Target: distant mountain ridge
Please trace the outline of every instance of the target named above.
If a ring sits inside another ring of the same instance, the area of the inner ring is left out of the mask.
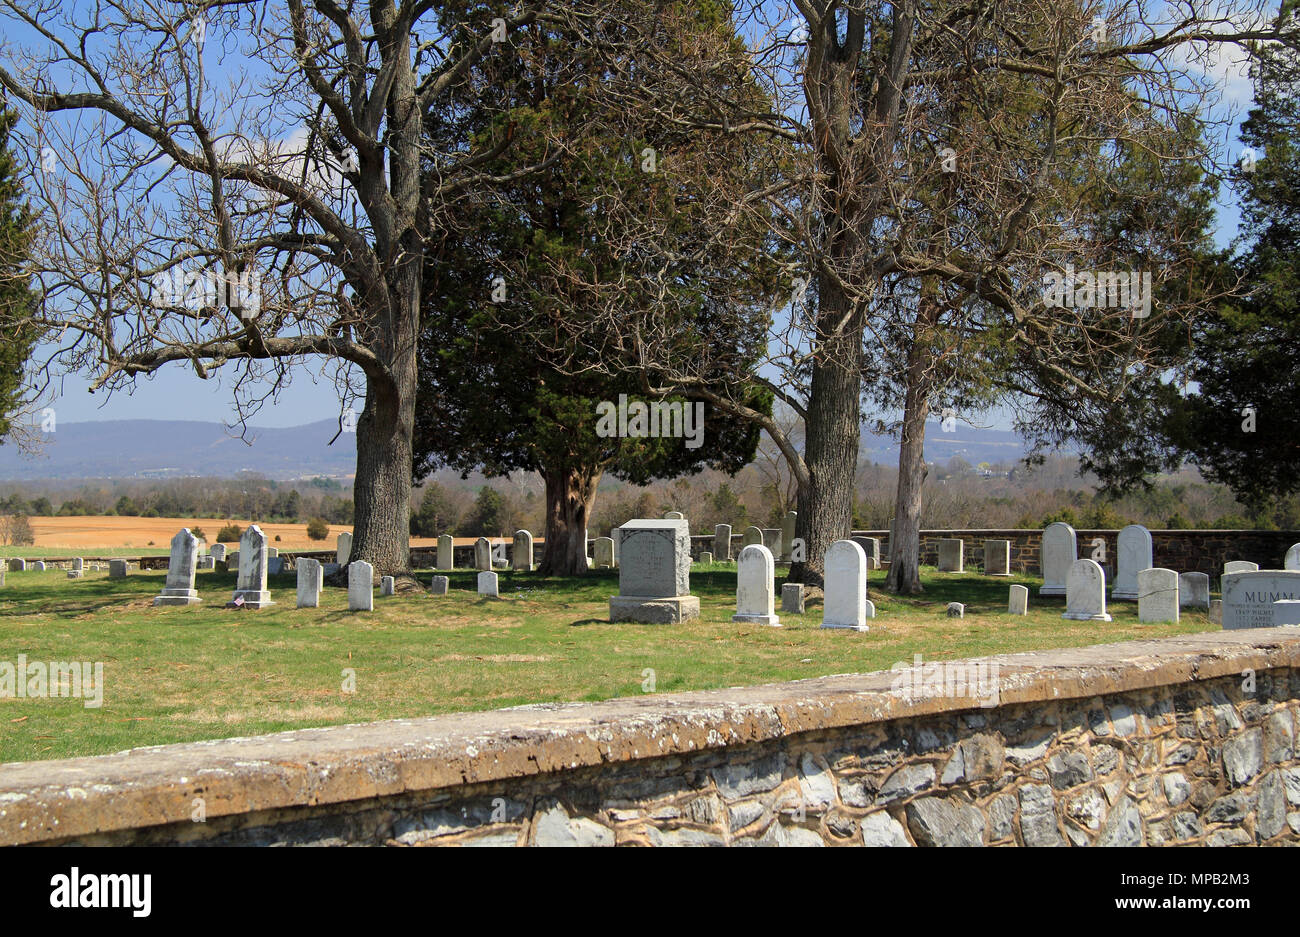
[[[248,445],[218,422],[143,420],[60,422],[38,458],[23,457],[13,446],[0,446],[0,480],[63,480],[87,478],[132,478],[233,477],[245,472],[279,480],[324,476],[342,480],[355,473],[356,433],[342,433],[329,445],[339,429],[332,419],[287,428],[251,427],[248,433],[254,444]],[[1015,432],[977,428],[959,422],[952,432],[943,432],[937,420],[927,425],[925,459],[944,463],[956,455],[972,464],[1014,461],[1024,454],[1024,443]],[[879,463],[896,464],[899,443],[889,436],[872,433],[863,428],[861,447],[863,457]]]

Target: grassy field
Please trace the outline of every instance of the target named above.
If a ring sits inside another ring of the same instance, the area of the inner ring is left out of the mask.
[[[692,570],[692,592],[701,598],[702,619],[682,625],[610,624],[606,601],[617,592],[617,573],[602,572],[578,579],[543,578],[529,573],[501,573],[501,601],[478,598],[472,571],[452,572],[450,595],[376,596],[374,613],[350,613],[344,590],[326,589],[320,609],[295,609],[295,576],[272,577],[273,608],[255,612],[226,610],[235,574],[201,571],[196,584],[205,603],[199,607],[152,608],[165,577],[161,570],[110,581],[104,572],[69,581],[61,571],[10,573],[0,593],[0,660],[104,662],[103,706],[87,709],[81,700],[0,698],[0,762],[107,753],[138,746],[550,701],[593,700],[642,694],[653,670],[654,692],[715,688],[888,668],[917,654],[937,660],[1218,629],[1203,612],[1185,614],[1180,624],[1139,624],[1134,603],[1112,604],[1113,623],[1063,621],[1063,599],[1038,599],[1034,578],[1000,579],[923,570],[928,593],[917,599],[899,599],[879,591],[884,572],[871,573],[871,595],[878,612],[869,633],[821,630],[818,604],[802,615],[782,615],[783,628],[734,624],[735,567],[717,564]],[[1014,581],[1031,587],[1030,615],[1016,618],[1005,613],[1008,585]],[[944,616],[949,601],[966,603],[964,620]],[[355,671],[355,692],[344,692],[345,669]]]

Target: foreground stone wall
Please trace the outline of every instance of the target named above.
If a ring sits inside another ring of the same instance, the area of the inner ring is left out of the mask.
[[[909,695],[893,687],[897,673],[851,675],[767,686],[308,730],[258,738],[158,747],[98,758],[0,766],[0,842],[471,845],[1029,845],[1300,844],[1300,764],[1295,755],[1300,714],[1300,628],[1207,634],[984,659],[986,707],[970,697]],[[191,821],[200,802],[207,822]]]

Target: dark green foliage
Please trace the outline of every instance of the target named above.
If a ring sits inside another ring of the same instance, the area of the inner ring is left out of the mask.
[[[13,415],[23,403],[23,370],[39,334],[29,321],[37,298],[30,288],[30,280],[24,272],[31,243],[33,217],[25,201],[16,163],[9,149],[9,134],[16,117],[0,99],[0,444],[9,435]]]

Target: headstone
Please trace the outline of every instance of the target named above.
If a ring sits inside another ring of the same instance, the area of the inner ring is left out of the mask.
[[[1140,596],[1137,575],[1141,570],[1153,568],[1153,551],[1152,538],[1148,529],[1141,525],[1128,525],[1118,532],[1117,544],[1116,576],[1111,595],[1112,599],[1135,600]]]
[[[374,569],[372,564],[364,561],[358,561],[348,564],[348,602],[350,611],[373,611],[373,579]]]
[[[1223,603],[1220,598],[1219,600],[1210,600],[1209,613],[1210,622],[1222,625],[1223,617]]]
[[[805,610],[804,587],[802,583],[785,583],[782,587],[782,612],[802,614]]]
[[[947,605],[947,616],[951,618],[964,618],[964,605],[961,603],[952,602]]]
[[[26,561],[22,558],[13,558],[9,560],[8,571],[26,571]]]
[[[228,606],[258,609],[274,604],[267,589],[268,559],[266,555],[266,536],[257,524],[253,524],[246,529],[241,537],[240,543],[238,572],[236,589]]]
[[[1163,568],[1150,568],[1137,572],[1138,600],[1138,617],[1140,622],[1178,622],[1180,618],[1179,577],[1176,571]]]
[[[341,567],[337,563],[331,562],[322,562],[322,572],[324,577],[329,577],[334,575],[340,571]]]
[[[881,547],[879,538],[865,537],[855,537],[850,538],[862,547],[867,557],[869,569],[877,569],[881,568]]]
[[[1285,555],[1283,567],[1286,570],[1300,570],[1300,543],[1292,545],[1287,551]]]
[[[701,553],[699,562],[703,565],[713,564],[714,560],[713,552],[708,551],[702,551]]]
[[[731,551],[730,547],[732,532],[731,526],[726,524],[720,524],[715,526],[714,553],[719,562],[729,562],[731,558]]]
[[[985,575],[1002,577],[1011,575],[1010,564],[1010,552],[1011,542],[1007,540],[984,540],[984,569]]]
[[[279,575],[286,571],[286,560],[278,556],[268,556],[267,561],[268,575]]]
[[[1222,580],[1222,627],[1226,630],[1272,627],[1274,619],[1273,603],[1283,599],[1300,599],[1300,571],[1264,570],[1226,574]]]
[[[72,570],[78,573],[84,572],[85,568],[85,562],[83,558],[73,558],[71,566]]]
[[[1179,574],[1179,601],[1180,607],[1196,608],[1208,611],[1210,599],[1210,579],[1207,573],[1200,572],[1190,572]]]
[[[395,578],[392,576],[383,576],[381,579],[381,596],[387,597],[395,595]]]
[[[216,560],[212,555],[199,557],[199,569],[210,570],[214,570],[215,568]]]
[[[33,565],[33,569],[36,571],[46,571],[46,563],[40,560],[36,560]]]
[[[454,542],[453,537],[447,534],[443,534],[438,537],[437,546],[437,569],[449,570],[454,568]]]
[[[339,533],[337,538],[336,557],[336,562],[341,568],[349,563],[353,540],[353,533],[346,531]]]
[[[1,563],[0,566],[0,587],[3,587],[5,583],[5,578],[7,570]]]
[[[745,531],[743,537],[743,546],[759,544],[763,544],[763,531],[755,526],[750,526]]]
[[[323,567],[320,561],[310,558],[302,558],[297,565],[297,608],[314,608],[318,607],[323,584]]]
[[[612,544],[614,566],[617,567],[619,560],[619,541],[615,533],[615,529],[611,529],[610,537]]]
[[[959,538],[946,538],[938,540],[938,572],[964,572],[964,541]]]
[[[613,555],[613,539],[608,537],[601,537],[594,540],[593,551],[593,559],[594,567],[598,569],[605,568],[613,568],[614,564]]]
[[[1015,615],[1026,615],[1028,605],[1029,591],[1027,587],[1020,585],[1011,585],[1009,592],[1008,613]]]
[[[876,616],[876,609],[874,603],[868,599],[864,601],[864,614],[867,619],[874,619]]]
[[[681,512],[671,511],[666,513],[664,519],[673,520],[685,520],[685,515]]]
[[[1241,573],[1259,571],[1259,567],[1257,563],[1246,561],[1231,561],[1224,564],[1224,576]]]
[[[690,551],[689,528],[686,520],[661,520],[635,519],[619,527],[620,555],[620,594],[610,598],[610,619],[614,622],[676,623],[699,618],[700,600],[690,594]]]
[[[128,572],[127,567],[127,561],[118,559],[110,559],[109,563],[108,578],[115,579],[126,578]]]
[[[215,561],[225,561],[227,553],[227,547],[225,544],[217,543],[210,548],[209,555],[213,557]]]
[[[474,550],[475,569],[479,571],[492,570],[492,550],[491,545],[487,538],[480,537],[475,541]]]
[[[839,540],[831,544],[824,557],[824,596],[822,628],[841,628],[863,631],[868,631],[866,607],[866,587],[867,579],[866,556],[860,545],[850,540]]]
[[[512,566],[513,570],[531,571],[533,567],[533,537],[530,531],[521,529],[516,531],[513,538],[512,553]]]
[[[237,572],[239,567],[240,555],[240,551],[237,550],[228,552],[226,561],[228,569],[233,569]]]
[[[435,595],[444,595],[448,594],[449,586],[449,578],[445,576],[436,575],[432,577],[431,586],[431,592]]]
[[[1113,618],[1106,613],[1105,576],[1104,571],[1098,563],[1090,559],[1078,559],[1073,562],[1067,576],[1067,609],[1061,618],[1083,621],[1094,620],[1110,622]]]
[[[169,563],[164,589],[153,601],[153,606],[192,605],[200,604],[201,600],[194,588],[198,554],[198,541],[188,528],[183,528],[171,539]]]
[[[278,548],[269,546],[267,548],[267,558],[270,559],[279,557]]]
[[[499,598],[498,580],[498,576],[496,572],[489,570],[479,572],[477,579],[477,591],[480,596],[495,598]]]
[[[783,561],[790,561],[792,546],[795,536],[797,517],[797,511],[788,511],[782,519],[780,539],[780,556]]]
[[[737,578],[737,612],[733,617],[733,621],[780,627],[779,617],[774,613],[774,578],[775,562],[771,551],[763,545],[751,545],[744,548],[738,557]]]
[[[1066,594],[1068,574],[1077,556],[1076,535],[1074,529],[1068,524],[1057,522],[1048,526],[1042,534],[1040,548],[1040,565],[1044,583],[1039,590],[1039,596],[1058,596]]]
[[[1282,599],[1273,603],[1273,626],[1289,626],[1300,625],[1300,600],[1288,599]]]

